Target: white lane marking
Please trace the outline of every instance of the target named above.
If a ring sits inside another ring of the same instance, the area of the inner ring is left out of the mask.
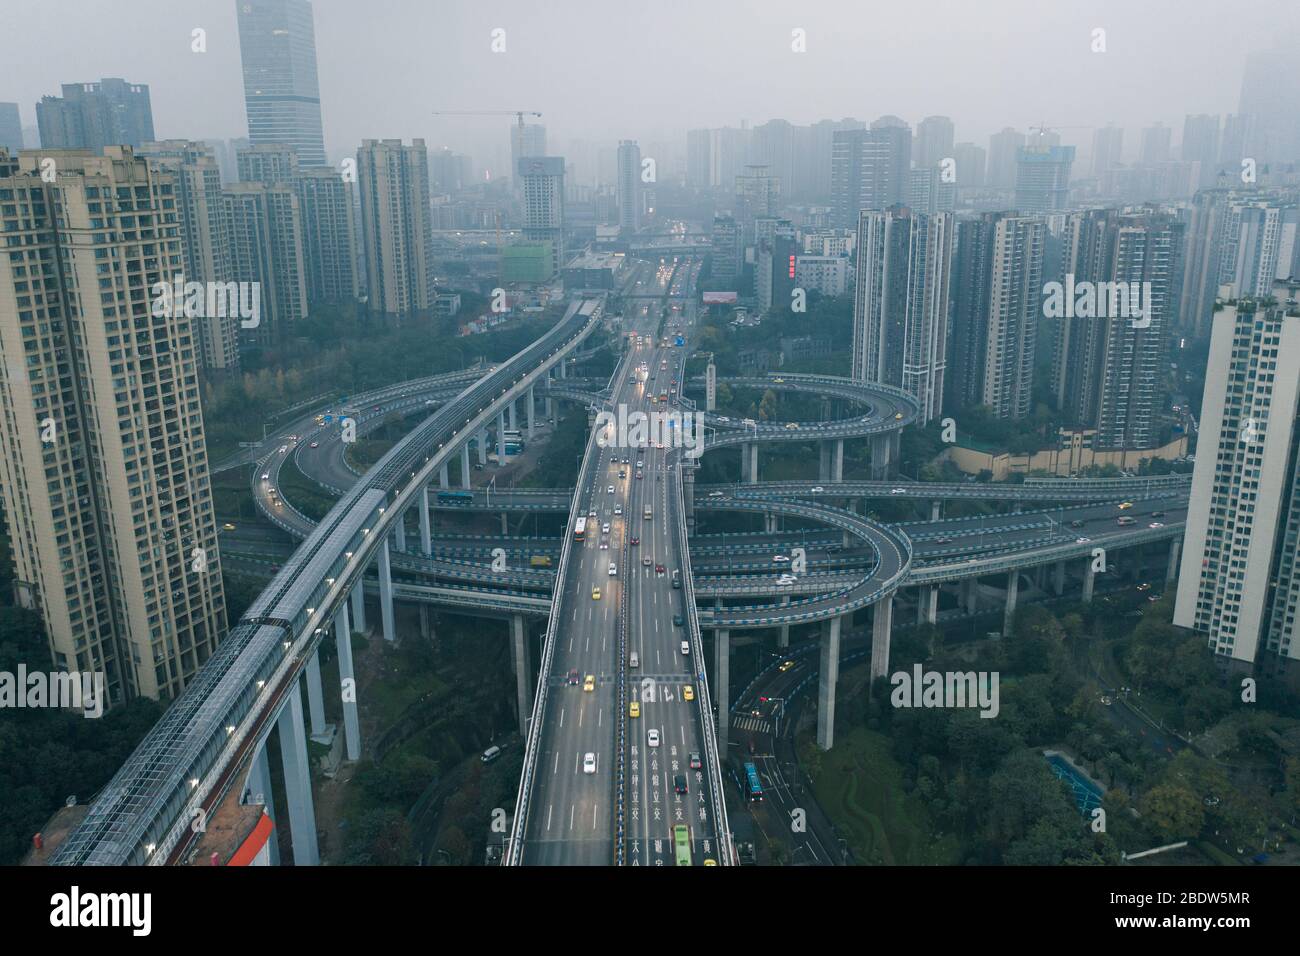
[[[555,756],[553,771],[553,775],[556,775],[558,772],[558,766],[559,752],[557,749]]]
[[[562,729],[564,725],[565,708],[561,707],[559,715],[559,727]]]
[[[548,810],[546,828],[548,832],[551,828],[552,819],[553,813],[553,804],[548,804]]]
[[[573,830],[574,826],[574,822],[576,809],[576,805],[571,805],[571,813],[569,827],[570,830]]]

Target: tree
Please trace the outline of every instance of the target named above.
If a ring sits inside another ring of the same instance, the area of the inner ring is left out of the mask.
[[[1197,794],[1184,786],[1176,784],[1162,784],[1151,789],[1143,797],[1140,803],[1142,815],[1155,834],[1163,840],[1192,839],[1200,833],[1204,822],[1204,806]]]

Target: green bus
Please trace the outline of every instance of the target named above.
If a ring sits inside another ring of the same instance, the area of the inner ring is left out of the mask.
[[[672,832],[677,866],[692,866],[690,838],[688,828],[684,825],[674,825]]]

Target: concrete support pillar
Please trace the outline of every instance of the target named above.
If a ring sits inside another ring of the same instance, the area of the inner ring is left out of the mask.
[[[1045,583],[1046,565],[1039,564],[1035,567],[1033,572],[1034,578],[1034,587],[1040,590],[1044,588]]]
[[[534,386],[530,385],[527,392],[526,403],[526,411],[527,433],[529,441],[534,438],[535,428],[535,413]]]
[[[718,713],[716,724],[719,756],[721,760],[726,761],[730,723],[729,668],[730,639],[728,630],[718,628],[715,632],[715,681],[714,696],[717,703]]]
[[[943,505],[943,501],[940,499],[936,499],[931,502],[931,512],[930,521],[938,521],[942,519]]]
[[[505,464],[505,413],[502,411],[498,413],[497,426],[497,444],[498,466]]]
[[[527,738],[528,722],[532,714],[533,690],[527,632],[523,616],[519,614],[513,614],[510,621],[517,688],[517,701],[519,728],[520,734]]]
[[[784,624],[779,627],[778,638],[778,648],[788,648],[790,635],[790,624]],[[783,608],[788,606],[790,602],[790,595],[783,596],[780,603]]]
[[[468,439],[462,447],[461,466],[461,484],[462,488],[468,489],[472,487],[470,454]]]
[[[420,635],[423,640],[428,641],[432,639],[432,631],[430,617],[430,605],[422,603],[419,606],[419,617]]]
[[[444,490],[450,488],[449,473],[448,463],[444,461],[439,468],[439,487]]]
[[[559,378],[563,380],[567,378],[567,357],[561,359],[557,364],[559,374]]]
[[[938,585],[923,585],[918,590],[918,624],[935,624],[937,620]]]
[[[548,395],[545,400],[545,415],[548,420],[554,417],[554,412],[553,399]]]
[[[351,625],[346,602],[340,608],[336,615],[334,625],[336,649],[338,655],[346,754],[348,761],[357,761],[360,755],[359,722],[351,638]]]
[[[1061,596],[1064,592],[1065,585],[1066,565],[1064,560],[1060,560],[1055,563],[1053,571],[1053,590],[1056,596]]]
[[[891,472],[891,457],[892,445],[889,435],[876,435],[871,437],[871,480],[887,480]]]
[[[399,515],[394,525],[394,547],[399,552],[406,552],[406,513],[404,509]]]
[[[835,695],[838,676],[842,616],[837,616],[821,623],[820,663],[816,741],[819,749],[828,750],[833,746],[835,710]]]
[[[1008,573],[1006,592],[1006,601],[1004,614],[1003,635],[1005,636],[1010,634],[1017,602],[1019,575],[1019,570],[1013,570]]]
[[[892,613],[893,597],[891,595],[877,601],[873,606],[871,666],[871,679],[887,675],[889,663],[890,644],[892,625]]]
[[[509,424],[509,428],[512,432],[518,429],[517,399],[509,402],[507,406]]]
[[[477,440],[478,459],[480,465],[486,465],[487,457],[488,430],[484,429],[478,433]]]
[[[1172,586],[1175,582],[1178,576],[1181,552],[1182,539],[1178,538],[1171,539],[1165,581],[1166,587]]]
[[[748,460],[748,483],[756,483],[759,481],[759,469],[758,446],[757,441],[744,446]]]
[[[832,472],[831,481],[838,483],[843,482],[844,448],[844,439],[835,439],[832,463]]]
[[[391,572],[391,562],[388,542],[386,538],[378,554],[378,567],[380,590],[380,603],[383,638],[390,643],[395,642],[395,626]]]
[[[504,536],[509,534],[508,514],[504,510],[500,513],[501,523],[501,534]]]
[[[354,620],[354,626],[357,631],[364,633],[366,629],[365,607],[364,600],[364,579],[359,579],[355,585],[351,596],[352,616]]]
[[[278,826],[275,816],[275,809],[266,743],[263,741],[252,764],[247,781],[247,785],[251,791],[252,802],[262,802],[273,823]],[[280,866],[279,842],[274,831],[268,841],[270,865]]]
[[[288,695],[288,699],[279,716],[277,722],[289,815],[293,854],[295,866],[314,866],[319,864],[319,856],[304,719],[299,683],[295,681]]]
[[[774,535],[777,531],[777,515],[772,512],[764,512],[765,533]]]
[[[1085,564],[1083,582],[1082,599],[1083,603],[1089,603],[1092,601],[1095,581],[1095,572],[1093,568],[1093,559],[1090,555],[1085,558]]]
[[[978,609],[978,604],[979,586],[977,578],[963,579],[961,584],[963,604],[968,615],[973,615],[977,613]]]
[[[829,482],[831,473],[831,445],[829,441],[822,440],[819,444],[819,482]]]
[[[311,736],[314,738],[325,734],[325,719],[322,683],[321,678],[318,647],[312,654],[308,661],[306,669],[306,683]]]
[[[420,513],[419,518],[420,542],[421,554],[428,556],[432,555],[431,535],[432,531],[432,517],[430,507],[428,485],[421,488],[419,509]]]

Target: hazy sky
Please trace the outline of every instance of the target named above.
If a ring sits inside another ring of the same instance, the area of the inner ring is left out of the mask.
[[[530,109],[542,111],[552,153],[573,138],[683,142],[686,128],[784,118],[797,123],[850,116],[867,121],[891,112],[913,124],[934,112],[954,118],[957,139],[980,143],[1002,126],[1096,127],[1112,120],[1128,128],[1126,154],[1137,149],[1136,129],[1159,119],[1172,126],[1178,143],[1184,113],[1235,113],[1245,58],[1300,23],[1297,0],[823,0],[730,2],[726,0],[510,0],[313,0],[326,147],[332,156],[353,150],[361,138],[414,137],[474,152],[485,139],[504,141],[505,119],[433,118],[433,109]],[[67,83],[115,76],[149,84],[158,138],[246,135],[234,0],[4,0],[0,5],[0,101],[18,101],[25,125],[35,125],[35,100]],[[191,30],[207,30],[207,53],[191,53]],[[1065,142],[1089,143],[1090,129],[1061,129]],[[506,53],[490,52],[491,30],[506,29]],[[791,52],[791,30],[806,30],[807,53]],[[1092,30],[1105,29],[1106,53],[1091,52]]]

